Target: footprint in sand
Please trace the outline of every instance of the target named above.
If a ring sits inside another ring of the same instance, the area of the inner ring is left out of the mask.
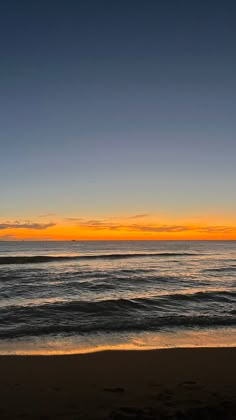
[[[119,393],[124,393],[125,391],[126,390],[122,387],[108,387],[104,388],[105,393],[106,392]]]

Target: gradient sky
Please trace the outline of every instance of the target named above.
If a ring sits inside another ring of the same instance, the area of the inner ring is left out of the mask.
[[[236,46],[236,4],[234,0],[82,0],[20,0],[1,0],[0,6],[0,238],[5,239],[90,239],[123,238],[180,239],[185,238],[236,239]]]

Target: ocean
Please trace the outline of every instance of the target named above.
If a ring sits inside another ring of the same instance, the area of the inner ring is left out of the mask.
[[[210,346],[236,346],[236,241],[82,241],[60,242],[0,242],[0,354],[51,354],[72,353],[111,348],[152,348]]]

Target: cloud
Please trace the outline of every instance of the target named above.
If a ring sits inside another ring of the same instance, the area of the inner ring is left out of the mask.
[[[189,226],[179,225],[143,225],[131,223],[119,222],[115,222],[111,220],[107,219],[102,220],[100,219],[91,219],[87,220],[82,218],[69,218],[69,222],[75,222],[78,227],[99,230],[121,230],[139,232],[181,232],[186,231],[193,230],[193,228]],[[137,215],[126,218],[126,220],[133,219],[137,219],[141,217],[145,217],[148,215]]]
[[[5,220],[0,222],[0,232],[2,232],[0,236],[3,240],[15,239],[7,234],[9,230],[18,230],[22,229],[34,231],[45,231],[48,229],[57,225],[62,234],[66,236],[66,231],[68,226],[76,231],[78,229],[91,231],[89,233],[101,232],[102,234],[106,232],[118,232],[125,235],[134,233],[135,234],[149,234],[158,237],[162,237],[162,234],[172,234],[176,237],[189,233],[199,235],[203,235],[206,237],[209,235],[228,235],[236,234],[236,226],[216,225],[183,224],[163,224],[153,221],[148,223],[149,219],[145,220],[148,214],[137,214],[122,218],[120,217],[113,217],[97,219],[91,219],[83,217],[69,217],[62,220],[60,224],[52,221],[45,223],[35,222],[28,220]],[[46,232],[42,232],[45,239],[50,237],[46,236]],[[63,220],[68,223],[63,223]]]
[[[109,217],[106,219],[95,219],[89,220],[84,217],[68,217],[64,218],[65,221],[77,223],[83,222],[84,223],[93,223],[97,224],[104,223],[112,223],[112,221],[116,220],[130,220],[144,218],[148,217],[150,215],[147,213],[143,213],[141,214],[137,214],[129,216],[115,216]]]
[[[42,214],[37,217],[41,218],[46,218],[55,217],[56,215],[56,213],[44,213],[46,214]]]
[[[77,223],[78,222],[84,221],[85,219],[81,217],[68,217],[64,218],[65,221]]]
[[[104,220],[99,220],[93,219],[91,220],[84,220],[78,223],[79,228],[80,227],[87,228],[93,228],[97,230],[102,230],[106,229],[111,230],[120,229],[122,226],[122,224],[119,224]]]
[[[179,225],[169,225],[151,226],[146,226],[134,225],[130,225],[130,228],[132,228],[137,231],[148,232],[180,232],[193,230],[193,228],[189,226]]]
[[[236,227],[230,226],[205,226],[207,227],[203,227],[198,230],[199,232],[216,233],[232,233],[236,231]]]
[[[232,226],[209,226],[189,225],[184,225],[153,224],[148,224],[130,223],[129,220],[136,219],[148,216],[145,214],[139,215],[130,216],[125,219],[111,218],[113,219],[90,219],[86,220],[85,218],[68,218],[67,220],[71,222],[76,224],[77,227],[97,230],[108,230],[112,231],[117,230],[121,231],[155,233],[177,233],[188,232],[211,233],[231,233],[236,232],[236,227]]]
[[[144,218],[148,217],[149,215],[148,213],[144,213],[142,214],[138,214],[125,217],[122,219],[130,220]]]
[[[151,225],[153,226],[147,225],[130,225],[129,228],[137,231],[148,232],[178,233],[192,231],[204,233],[232,233],[236,232],[236,226],[203,226],[203,227],[187,225]]]
[[[42,230],[55,226],[55,223],[51,222],[52,223],[47,223],[43,224],[39,223],[23,222],[15,221],[17,222],[9,223],[0,223],[0,230],[13,229],[25,229],[38,230]]]

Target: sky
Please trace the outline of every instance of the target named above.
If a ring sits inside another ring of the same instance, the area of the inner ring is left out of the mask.
[[[235,0],[225,0],[98,0],[1,0],[0,5],[0,240],[39,239],[236,239],[236,196],[235,192],[236,170],[236,51]]]

